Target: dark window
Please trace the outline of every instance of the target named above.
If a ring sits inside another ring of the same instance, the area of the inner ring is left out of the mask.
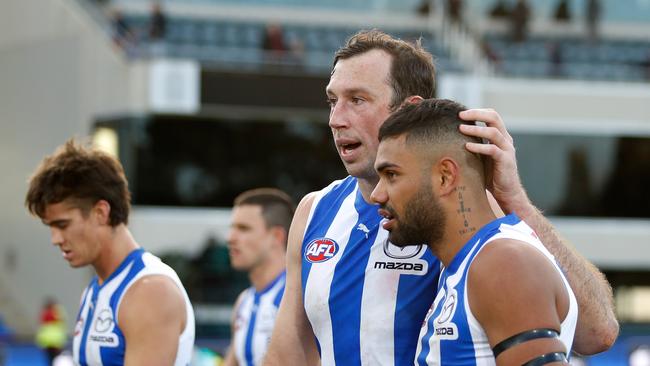
[[[564,216],[619,217],[635,217],[646,218],[650,217],[650,195],[647,191],[650,187],[650,137],[631,137],[518,133],[513,135],[517,149],[518,165],[523,184],[534,203],[548,215]]]
[[[274,120],[238,119],[177,116],[154,116],[145,118],[131,118],[98,123],[118,130],[120,150],[119,154],[129,177],[134,203],[141,205],[229,207],[236,195],[247,189],[264,186],[272,186],[288,191],[297,201],[308,192],[320,189],[333,181],[347,175],[333,145],[330,129],[324,119]],[[531,199],[546,215],[600,217],[650,217],[650,137],[603,136],[582,134],[513,133],[521,179]]]
[[[333,145],[330,129],[326,123],[303,121],[248,121],[221,119],[170,116],[157,116],[141,120],[124,120],[117,122],[104,122],[99,125],[117,128],[120,142],[120,157],[127,171],[134,204],[141,205],[230,207],[234,197],[246,189],[267,186],[280,188],[289,193],[298,201],[307,193],[323,188],[333,180],[345,177],[346,173]]]

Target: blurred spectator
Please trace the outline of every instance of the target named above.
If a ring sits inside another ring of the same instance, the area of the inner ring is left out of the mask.
[[[555,10],[554,17],[555,20],[559,22],[569,22],[571,19],[571,15],[570,11],[569,0],[560,0]]]
[[[112,17],[113,39],[116,45],[122,48],[128,48],[135,40],[134,34],[125,20],[123,15],[120,10],[115,10]]]
[[[530,17],[530,9],[526,1],[527,0],[517,0],[517,2],[513,9],[512,9],[510,17],[511,21],[511,25],[512,37],[515,42],[522,42],[526,40],[527,34],[527,30],[528,24]]]
[[[498,19],[505,19],[509,17],[511,12],[505,0],[498,0],[493,8],[490,10],[489,15],[491,18]]]
[[[265,51],[285,53],[286,49],[283,32],[281,26],[278,24],[268,24],[265,29],[263,37],[262,46]]]
[[[597,41],[598,37],[598,28],[600,20],[601,12],[601,6],[599,0],[587,0],[586,5],[586,21],[588,36],[589,40],[593,42]]]
[[[153,41],[162,39],[165,37],[167,20],[165,15],[162,10],[160,3],[156,2],[152,6],[151,17],[149,31],[149,39]]]
[[[67,341],[65,314],[64,308],[52,298],[47,298],[40,314],[40,325],[36,335],[36,344],[46,351],[50,365],[53,365],[54,360],[62,351]]]
[[[549,74],[550,77],[558,78],[562,76],[562,66],[563,60],[562,49],[560,44],[556,42],[550,42],[547,46],[548,49],[550,65]]]
[[[463,4],[462,0],[447,0],[447,14],[450,20],[454,23],[458,24],[462,24],[462,16]]]
[[[279,24],[268,24],[263,35],[262,47],[265,52],[265,58],[267,62],[276,63],[280,62],[284,60],[287,49],[282,29]]]
[[[416,9],[417,14],[421,16],[425,17],[429,16],[432,12],[434,3],[430,0],[421,0]]]
[[[490,61],[497,71],[500,69],[501,60],[500,56],[496,53],[490,43],[486,39],[482,39],[480,42],[481,48],[485,57]]]

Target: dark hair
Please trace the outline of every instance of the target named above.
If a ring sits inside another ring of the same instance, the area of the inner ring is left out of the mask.
[[[469,122],[461,119],[458,114],[468,108],[454,101],[443,99],[428,99],[417,103],[407,104],[391,115],[379,129],[379,140],[406,135],[406,144],[424,146],[431,151],[445,147],[450,152],[455,152],[457,156],[465,157],[467,163],[473,165],[484,179],[484,164],[482,155],[471,153],[465,147],[465,143],[469,142],[482,143],[479,138],[465,135],[459,131],[459,125],[464,124],[475,125],[473,121]]]
[[[420,39],[413,44],[393,37],[376,29],[371,30],[363,30],[350,37],[344,46],[336,52],[333,64],[335,66],[339,60],[354,57],[375,49],[383,50],[392,56],[389,79],[393,91],[393,95],[389,108],[394,111],[402,104],[407,97],[416,95],[425,98],[433,98],[435,90],[435,67],[432,55],[422,48]]]
[[[94,204],[101,200],[107,201],[110,205],[109,224],[114,227],[122,223],[127,224],[130,207],[130,193],[128,189],[128,183],[121,165],[116,159],[99,150],[83,146],[71,139],[57,149],[52,155],[46,156],[37,168],[29,180],[29,187],[26,195],[25,204],[30,212],[42,218],[48,205],[71,199],[86,215]]]
[[[261,206],[262,210],[262,215],[267,227],[278,226],[283,227],[288,235],[292,218],[295,210],[295,206],[289,195],[279,189],[271,188],[259,188],[246,191],[238,195],[234,201],[234,206],[249,205],[254,205]]]

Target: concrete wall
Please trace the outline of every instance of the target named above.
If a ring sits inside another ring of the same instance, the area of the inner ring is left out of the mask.
[[[75,317],[81,289],[86,285],[91,273],[89,269],[71,271],[56,248],[51,245],[47,228],[28,215],[23,205],[27,178],[40,160],[71,136],[83,136],[89,133],[94,116],[106,113],[120,113],[139,110],[145,98],[139,96],[141,78],[114,48],[111,42],[74,0],[5,0],[0,13],[0,170],[0,200],[3,206],[0,215],[0,313],[21,334],[31,334],[35,328],[39,309],[46,294],[55,296],[67,307],[69,317]]]

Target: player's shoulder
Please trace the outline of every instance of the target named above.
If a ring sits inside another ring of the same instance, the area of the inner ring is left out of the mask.
[[[475,300],[480,301],[484,300],[489,301],[497,294],[506,299],[521,296],[532,296],[536,293],[550,288],[550,278],[557,278],[556,270],[551,262],[537,249],[532,245],[516,239],[506,238],[500,238],[492,241],[484,246],[474,259],[469,269],[468,282],[471,292],[478,295]]]
[[[249,287],[240,292],[236,299],[236,300],[233,306],[234,310],[237,310],[240,306],[246,297],[246,296],[250,294],[251,290],[251,288]]]
[[[184,310],[185,303],[183,294],[177,284],[170,277],[163,274],[152,274],[137,279],[127,290],[121,302],[119,310],[119,317],[122,318],[131,314],[136,314],[144,312],[151,313],[172,314],[178,311]]]
[[[298,205],[296,209],[296,212],[305,211],[309,211],[320,192],[318,191],[314,191],[305,195],[301,200]]]
[[[152,274],[150,275],[144,276],[135,281],[128,291],[127,295],[137,296],[156,295],[165,295],[182,297],[182,293],[178,286],[172,278],[165,274]]]
[[[469,271],[478,274],[477,278],[481,281],[488,281],[500,278],[520,275],[526,273],[535,271],[537,263],[546,259],[535,247],[523,241],[511,238],[500,238],[491,241],[484,246],[474,259]],[[489,273],[489,276],[482,276],[481,273]]]

